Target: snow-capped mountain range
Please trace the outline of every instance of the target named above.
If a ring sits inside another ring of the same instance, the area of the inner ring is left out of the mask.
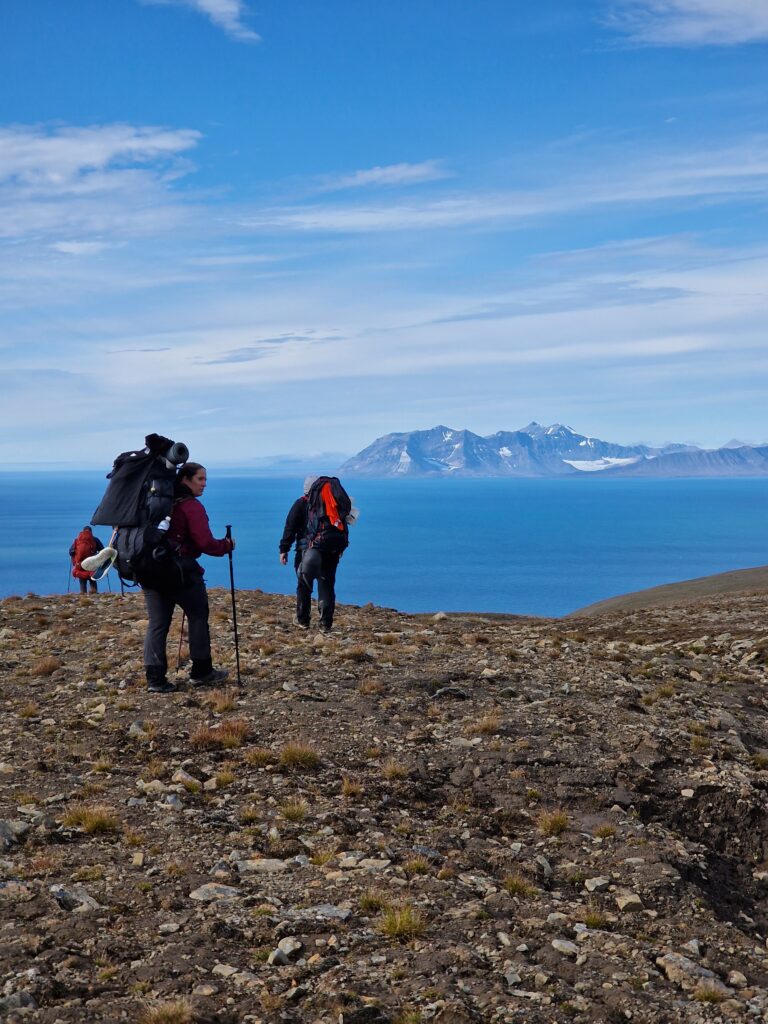
[[[734,441],[722,448],[709,450],[683,444],[670,444],[657,448],[642,444],[621,445],[582,435],[561,424],[546,426],[533,422],[517,431],[503,431],[487,436],[441,426],[426,430],[389,434],[379,438],[340,467],[339,473],[346,476],[398,477],[403,476],[482,476],[544,477],[595,474],[603,476],[768,476],[768,445],[743,445],[737,448]]]

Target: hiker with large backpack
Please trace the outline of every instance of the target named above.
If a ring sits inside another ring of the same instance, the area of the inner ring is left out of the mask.
[[[166,640],[176,605],[182,608],[189,620],[189,644],[192,661],[191,682],[195,685],[215,685],[226,679],[227,671],[213,669],[208,622],[208,601],[202,569],[197,560],[202,553],[220,557],[231,553],[236,543],[229,537],[218,540],[212,536],[206,511],[199,500],[208,480],[204,466],[188,461],[188,447],[157,434],[149,434],[143,449],[119,454],[108,477],[110,483],[91,523],[113,526],[109,549],[122,585],[143,587],[149,621],[144,644],[144,660],[148,690],[154,693],[174,693],[178,688],[167,680]]]
[[[93,573],[82,566],[84,560],[98,553],[103,547],[102,541],[93,535],[91,527],[86,525],[82,529],[73,542],[69,549],[69,554],[72,564],[72,576],[78,579],[81,594],[85,594],[89,588],[92,594],[98,592],[98,584],[93,578]]]
[[[338,478],[325,476],[316,477],[310,476],[304,481],[304,494],[294,502],[287,516],[283,534],[279,544],[280,563],[286,566],[291,545],[295,545],[294,565],[297,575],[296,610],[295,625],[308,630],[311,620],[311,599],[315,579],[318,587],[318,612],[321,632],[331,632],[335,608],[335,579],[339,561],[349,542],[349,526],[354,520],[351,500]]]
[[[179,558],[182,581],[169,586],[143,587],[149,621],[144,646],[144,660],[149,692],[170,693],[178,688],[167,680],[166,642],[175,607],[180,606],[187,616],[189,648],[192,661],[190,681],[194,686],[220,685],[228,676],[228,670],[213,668],[210,643],[208,598],[204,578],[204,570],[197,560],[201,554],[220,557],[230,554],[236,546],[233,537],[217,539],[212,535],[207,514],[200,500],[207,484],[207,471],[201,464],[189,462],[179,470],[173,507],[167,531],[168,543]]]

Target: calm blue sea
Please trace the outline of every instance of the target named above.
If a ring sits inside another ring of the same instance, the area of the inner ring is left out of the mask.
[[[556,616],[610,596],[678,580],[768,563],[768,483],[767,479],[628,481],[577,478],[565,480],[354,480],[348,487],[362,513],[338,572],[338,601],[363,605],[367,601],[405,611],[468,610]],[[100,501],[106,482],[101,472],[0,473],[0,596],[32,592],[43,594],[66,592],[69,580],[68,546]],[[301,489],[301,481],[218,474],[213,468],[204,500],[216,537],[231,522],[236,539],[235,580],[238,587],[285,593],[294,592],[293,569],[279,565],[276,549],[288,508]],[[227,559],[203,558],[209,585],[229,586]],[[110,531],[100,527],[95,532],[106,544]]]

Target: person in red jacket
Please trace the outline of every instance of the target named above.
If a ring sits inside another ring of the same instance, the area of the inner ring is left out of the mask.
[[[179,688],[167,680],[166,642],[174,610],[177,605],[185,611],[188,621],[189,648],[192,661],[190,680],[195,686],[218,685],[228,677],[228,671],[213,668],[208,620],[209,612],[207,593],[202,568],[197,560],[201,554],[219,557],[226,555],[235,548],[235,540],[213,538],[206,511],[200,500],[207,483],[206,468],[199,464],[189,462],[178,473],[175,500],[168,532],[169,543],[180,554],[183,571],[183,584],[167,590],[143,589],[149,622],[144,642],[144,659],[148,690],[155,693],[173,693]]]
[[[92,577],[93,573],[83,569],[81,564],[83,560],[95,554],[103,548],[101,541],[93,535],[91,526],[84,526],[73,542],[69,549],[69,554],[73,565],[72,576],[78,579],[81,594],[86,594],[88,586],[91,593],[99,592],[97,583]]]

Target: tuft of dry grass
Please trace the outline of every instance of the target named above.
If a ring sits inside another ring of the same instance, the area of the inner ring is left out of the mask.
[[[725,993],[716,987],[703,984],[694,990],[693,999],[698,1002],[712,1004],[719,1004],[725,1001],[726,997]]]
[[[549,812],[543,811],[538,817],[537,822],[539,829],[544,835],[553,837],[558,836],[567,830],[569,821],[567,812],[561,809],[557,809]]]
[[[323,866],[331,861],[335,855],[335,850],[332,848],[325,848],[323,849],[319,849],[313,852],[309,859],[312,864],[316,866]]]
[[[383,911],[379,924],[379,931],[387,937],[402,941],[407,941],[421,936],[426,931],[426,921],[424,917],[418,910],[408,903],[396,905],[389,905]]]
[[[37,717],[40,711],[39,707],[35,702],[30,702],[20,708],[18,713],[19,717],[25,719]]]
[[[711,749],[711,741],[707,736],[699,735],[693,735],[691,738],[690,745],[691,753],[696,754],[701,754],[708,753]]]
[[[503,721],[500,715],[496,713],[491,713],[482,717],[469,726],[468,730],[471,734],[482,735],[492,735],[498,733],[503,724]]]
[[[189,874],[193,867],[187,862],[173,860],[166,863],[164,870],[167,876],[173,878],[180,878]]]
[[[613,824],[605,823],[597,827],[594,832],[594,836],[601,839],[612,838],[616,835],[617,829]]]
[[[33,676],[43,677],[51,675],[63,666],[60,659],[54,656],[46,656],[34,662],[29,669],[29,674]]]
[[[203,703],[210,707],[216,714],[222,714],[237,707],[237,700],[236,691],[230,688],[226,689],[215,689],[206,694],[203,699]]]
[[[88,834],[100,834],[116,832],[119,828],[118,818],[110,808],[100,805],[91,805],[79,804],[72,807],[65,815],[63,819],[63,825],[70,827],[78,827]]]
[[[256,805],[251,805],[241,809],[239,816],[240,824],[247,825],[253,824],[260,820],[260,815]]]
[[[182,999],[145,1007],[139,1020],[139,1024],[193,1024],[195,1018],[192,1005],[186,1000]]]
[[[539,890],[519,871],[507,875],[503,880],[503,885],[506,892],[513,896],[517,896],[529,898],[536,895]]]
[[[758,770],[764,770],[768,769],[768,754],[760,753],[756,753],[751,756],[751,761],[754,767]]]
[[[361,646],[352,646],[342,653],[342,658],[345,660],[360,663],[371,661],[373,660],[366,650],[366,649]]]
[[[422,857],[414,857],[404,862],[402,866],[406,873],[410,875],[421,875],[429,873],[430,865],[426,858]]]
[[[320,766],[321,758],[317,751],[307,743],[299,742],[292,742],[284,745],[279,754],[279,763],[286,768],[311,770]]]
[[[402,763],[393,758],[386,760],[382,767],[382,776],[389,781],[401,780],[407,777],[408,771]]]
[[[369,888],[362,893],[359,898],[359,908],[365,913],[378,913],[390,906],[391,901],[388,895],[384,891],[373,888]]]
[[[236,777],[233,764],[223,764],[215,776],[216,783],[218,788],[223,788],[230,785],[235,781]]]
[[[280,807],[281,813],[286,820],[293,822],[298,822],[303,820],[309,812],[309,806],[306,800],[302,799],[294,799],[284,802]]]
[[[85,865],[72,872],[71,879],[78,882],[83,881],[98,881],[103,879],[105,874],[104,866],[98,864],[94,865]]]
[[[278,759],[276,754],[267,748],[261,747],[255,747],[248,750],[243,759],[250,765],[256,767],[265,767],[268,765],[276,763]]]
[[[367,678],[362,680],[361,680],[358,686],[358,692],[364,696],[382,694],[385,690],[384,684],[380,680]]]
[[[341,794],[346,798],[351,799],[360,795],[363,791],[363,786],[359,783],[351,779],[347,776],[342,776]]]
[[[217,749],[232,749],[241,747],[250,735],[251,727],[247,720],[241,718],[223,722],[215,727],[204,726],[200,727],[190,734],[189,742],[191,747],[198,750]]]
[[[584,923],[589,929],[596,930],[607,930],[610,923],[607,917],[596,904],[590,903],[587,908],[584,915]]]

